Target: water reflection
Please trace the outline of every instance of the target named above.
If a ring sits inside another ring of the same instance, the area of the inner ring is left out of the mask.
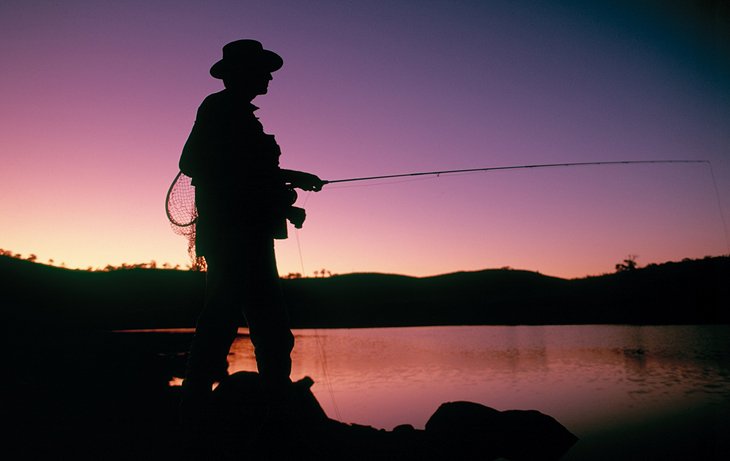
[[[607,421],[626,421],[670,410],[674,412],[703,405],[721,404],[724,409],[730,402],[730,326],[687,326],[647,327],[600,326],[438,327],[334,330],[296,330],[293,379],[309,376],[315,380],[314,391],[327,414],[340,420],[389,429],[405,422],[421,428],[440,403],[457,400],[475,401],[498,409],[537,409],[553,416],[569,427],[579,427],[586,431],[595,426],[605,426]],[[232,348],[231,371],[255,370],[253,351],[247,338],[241,335]]]

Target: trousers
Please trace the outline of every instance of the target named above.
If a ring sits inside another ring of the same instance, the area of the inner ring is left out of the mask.
[[[227,374],[227,357],[240,325],[245,321],[248,326],[261,381],[265,391],[272,395],[282,392],[290,385],[291,355],[294,343],[276,264],[273,238],[265,235],[238,237],[234,245],[227,246],[205,255],[207,265],[205,303],[202,311],[197,320],[196,329],[189,352],[184,385],[210,390],[213,383]]]

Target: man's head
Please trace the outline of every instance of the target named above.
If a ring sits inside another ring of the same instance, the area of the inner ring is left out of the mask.
[[[214,64],[209,71],[214,78],[222,79],[226,87],[251,93],[253,96],[267,93],[268,82],[272,79],[271,73],[281,68],[283,64],[283,60],[278,54],[264,49],[261,43],[255,40],[243,39],[226,44],[223,48],[223,58]]]

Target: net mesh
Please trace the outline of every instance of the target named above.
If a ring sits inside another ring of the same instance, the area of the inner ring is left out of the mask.
[[[167,216],[173,231],[177,234],[186,238],[188,246],[187,250],[191,261],[191,268],[194,270],[205,270],[206,267],[204,258],[196,255],[195,246],[196,226],[198,215],[195,203],[195,188],[190,177],[181,172],[179,172],[172,182],[167,194],[165,207]]]

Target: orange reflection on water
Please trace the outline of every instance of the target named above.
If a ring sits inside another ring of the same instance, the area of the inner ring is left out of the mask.
[[[317,330],[295,330],[296,344],[293,354],[293,379],[309,376],[315,380],[313,391],[329,416],[345,422],[363,424],[386,429],[406,423],[422,428],[441,403],[458,400],[474,401],[497,409],[535,409],[551,415],[564,424],[587,431],[611,422],[630,420],[652,413],[714,403],[728,403],[730,399],[730,380],[727,337],[730,329],[726,326],[637,327],[636,326],[529,326],[507,327],[492,326]],[[232,347],[230,372],[256,369],[253,351],[247,336],[241,335]]]

